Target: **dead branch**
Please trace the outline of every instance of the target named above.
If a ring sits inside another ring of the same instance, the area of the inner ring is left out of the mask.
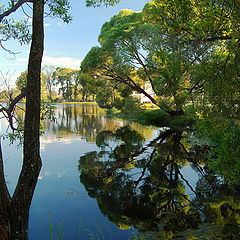
[[[22,98],[26,97],[26,88],[23,88],[21,91],[21,93],[11,101],[8,107],[8,108],[2,106],[0,109],[0,113],[3,113],[6,118],[8,119],[10,126],[13,131],[18,129],[14,128],[13,121],[14,115],[13,117],[14,109],[16,105]]]

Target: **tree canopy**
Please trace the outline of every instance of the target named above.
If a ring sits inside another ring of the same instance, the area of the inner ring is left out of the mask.
[[[123,10],[103,25],[98,40],[101,47],[93,47],[86,56],[81,65],[81,70],[93,76],[97,79],[117,85],[124,85],[128,88],[144,95],[153,103],[173,116],[183,113],[183,106],[187,103],[196,103],[201,105],[212,104],[215,112],[223,112],[229,116],[235,111],[235,104],[239,104],[239,22],[239,4],[235,1],[175,1],[155,0],[147,3],[141,12],[134,12],[130,10]],[[145,83],[150,83],[155,95],[150,95],[144,90]]]

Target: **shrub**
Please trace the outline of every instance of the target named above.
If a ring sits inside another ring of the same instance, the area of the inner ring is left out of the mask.
[[[215,145],[210,147],[209,156],[209,164],[208,162],[209,167],[224,178],[224,181],[234,185],[239,185],[240,173],[240,149],[239,145],[240,141],[240,129],[236,126],[232,126],[231,120],[222,120],[214,118],[205,118],[207,119],[202,119],[197,122],[196,126],[199,132],[203,135],[208,137],[215,142]]]
[[[141,104],[138,99],[135,98],[131,96],[129,96],[125,99],[125,103],[121,110],[121,113],[125,115],[128,115],[130,117],[135,117],[144,111],[141,107]]]

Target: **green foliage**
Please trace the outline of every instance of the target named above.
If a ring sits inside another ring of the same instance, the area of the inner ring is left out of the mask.
[[[46,3],[48,5],[50,12],[53,17],[57,17],[61,18],[64,22],[69,23],[72,19],[72,18],[69,12],[71,8],[70,4],[68,0],[57,0],[59,1],[51,0],[47,0]]]
[[[143,93],[144,83],[150,82],[155,95],[151,101],[162,109],[168,111],[182,110],[184,104],[191,102],[204,107],[211,102],[213,112],[229,117],[239,110],[236,106],[239,102],[239,63],[240,59],[239,38],[239,30],[236,26],[239,18],[238,4],[234,1],[207,1],[203,0],[181,1],[154,0],[147,3],[142,12],[134,12],[130,10],[122,10],[103,25],[98,39],[101,46],[91,50],[84,61],[83,68],[99,79],[119,83],[123,83],[139,93]]]
[[[118,108],[112,107],[114,108],[107,109],[106,114],[111,116],[112,115],[119,115],[120,114],[120,110],[116,109]]]
[[[230,121],[228,120],[223,120],[215,118],[203,117],[205,118],[200,117],[200,118],[196,123],[196,128],[198,129],[199,133],[203,135],[203,136],[207,136],[209,137],[218,144],[227,132],[232,131],[232,126]]]
[[[83,102],[87,100],[88,96],[93,95],[91,96],[95,96],[96,92],[97,92],[98,88],[103,87],[103,83],[94,78],[91,77],[91,75],[87,74],[82,71],[78,71],[77,74],[78,75],[74,78],[75,82],[74,89],[74,95],[76,100],[76,93],[80,93],[82,94],[82,98],[81,101],[83,101]]]
[[[214,170],[220,175],[223,176],[225,181],[232,184],[237,185],[239,185],[240,173],[240,150],[239,146],[240,138],[240,129],[235,127],[229,131],[225,132],[221,138],[219,145],[210,152],[210,162],[209,166]]]
[[[60,85],[59,92],[62,93],[63,98],[69,101],[72,99],[72,95],[73,85],[73,76],[74,70],[70,69],[71,68],[57,67],[54,73],[53,72],[53,77],[56,81],[57,82],[55,83]]]
[[[104,108],[109,109],[113,107],[112,90],[110,89],[103,89],[103,90],[98,92],[96,96],[96,101],[101,108]]]
[[[169,115],[165,112],[160,109],[155,110],[149,111],[143,113],[140,115],[139,115],[138,119],[144,123],[145,123],[157,126],[165,126],[165,123],[168,122],[169,118]]]
[[[142,113],[143,111],[142,107],[141,109],[142,104],[139,101],[139,100],[131,96],[130,96],[125,99],[125,102],[122,108],[121,109],[121,113],[125,114],[126,115],[131,117],[135,117]]]
[[[207,119],[201,119],[197,124],[197,128],[201,134],[208,137],[213,141],[214,145],[210,147],[209,158],[209,167],[213,169],[217,173],[225,179],[223,180],[231,184],[238,185],[240,176],[240,151],[239,147],[240,137],[240,129],[236,126],[232,126],[231,121],[215,119],[205,118]]]
[[[18,145],[21,146],[23,142],[23,130],[22,132],[23,128],[22,130],[23,125],[22,124],[20,129],[20,126],[18,131],[10,132],[9,132],[5,134],[1,134],[1,136],[3,139],[7,139],[9,142],[9,144],[14,144],[12,143],[18,142]]]
[[[101,48],[99,47],[92,47],[91,49],[85,57],[81,64],[81,69],[83,72],[84,73],[88,73],[90,69],[92,71],[93,71],[97,69],[98,66],[102,64],[105,60],[104,58],[104,54]]]
[[[31,40],[31,35],[29,30],[27,26],[28,22],[28,20],[26,19],[20,20],[10,19],[8,20],[4,18],[0,25],[0,35],[2,35],[3,36],[2,41],[6,41],[11,39],[18,40],[22,46],[22,44],[28,44]]]
[[[195,0],[191,1],[187,0],[183,1],[178,1],[178,0],[170,2],[166,0],[155,0],[150,2],[145,6],[145,10],[147,13],[149,18],[156,23],[160,24],[161,22],[163,28],[167,28],[171,31],[175,31],[179,33],[188,34],[188,38],[197,39],[208,40],[209,38],[224,39],[224,37],[237,38],[239,35],[239,29],[235,28],[237,23],[237,19],[239,19],[239,6],[237,2],[232,0],[222,1],[215,1],[211,0],[209,1],[203,0],[199,1]]]
[[[43,65],[42,72],[42,76],[44,73],[44,81],[42,81],[42,85],[43,84],[45,85],[46,93],[47,91],[47,95],[48,101],[49,99],[51,103],[53,100],[53,95],[54,93],[53,88],[55,80],[54,78],[55,66],[51,65],[50,66],[46,65],[44,67]]]
[[[23,88],[26,88],[27,86],[27,69],[26,71],[21,73],[19,77],[17,78],[16,83],[17,88],[20,90]]]
[[[157,110],[146,111],[138,116],[137,119],[139,121],[144,124],[148,124],[161,127],[172,127],[176,129],[188,126],[192,126],[194,122],[194,120],[192,117],[192,116],[187,115],[182,116],[172,117],[164,111],[160,109],[155,109]]]
[[[27,18],[25,18],[18,20],[12,19],[8,17],[9,14],[5,15],[3,15],[9,11],[10,15],[19,8],[27,2],[24,2],[19,4],[15,3],[18,1],[5,1],[5,4],[0,4],[0,33],[2,37],[1,38],[2,41],[6,41],[12,39],[17,40],[22,44],[26,44],[30,43],[31,39],[31,32],[29,28],[29,23]],[[72,18],[69,12],[70,8],[70,4],[68,0],[60,0],[56,1],[52,0],[48,0],[44,2],[47,7],[48,11],[48,15],[51,16],[60,18],[65,22],[69,23],[72,19]],[[14,10],[11,10],[17,5],[19,6]]]
[[[140,91],[144,85],[144,81],[138,76],[136,66],[139,65],[143,65],[142,55],[138,52],[141,48],[138,42],[139,38],[137,35],[138,29],[140,25],[141,15],[140,13],[135,13],[130,10],[122,10],[119,14],[111,18],[111,20],[103,25],[99,37],[99,41],[102,47],[96,47],[92,48],[83,61],[80,68],[85,72],[87,72],[100,81],[104,82],[104,87],[109,86],[115,90],[113,104],[116,108],[120,109],[124,106],[125,102],[123,98],[127,98],[132,92],[134,90]],[[102,89],[98,89],[98,91],[102,91]],[[99,95],[104,95],[100,93]]]
[[[53,92],[52,88],[54,83],[53,76],[53,69],[56,69],[52,66],[48,68],[47,67],[46,65],[43,69],[43,70],[41,73],[41,100],[48,100],[52,101],[53,93]],[[27,88],[27,76],[28,74],[27,69],[26,71],[21,73],[19,77],[17,78],[16,83],[17,89],[21,91],[23,87],[24,88]],[[45,73],[46,71],[46,75]]]

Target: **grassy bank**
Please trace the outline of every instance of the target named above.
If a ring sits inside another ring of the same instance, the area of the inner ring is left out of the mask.
[[[156,109],[156,110],[145,111],[145,112],[137,116],[137,121],[141,122],[143,124],[152,125],[160,127],[178,127],[182,127],[191,125],[194,123],[194,119],[190,116],[187,115],[181,116],[172,117],[167,113],[160,109]]]

